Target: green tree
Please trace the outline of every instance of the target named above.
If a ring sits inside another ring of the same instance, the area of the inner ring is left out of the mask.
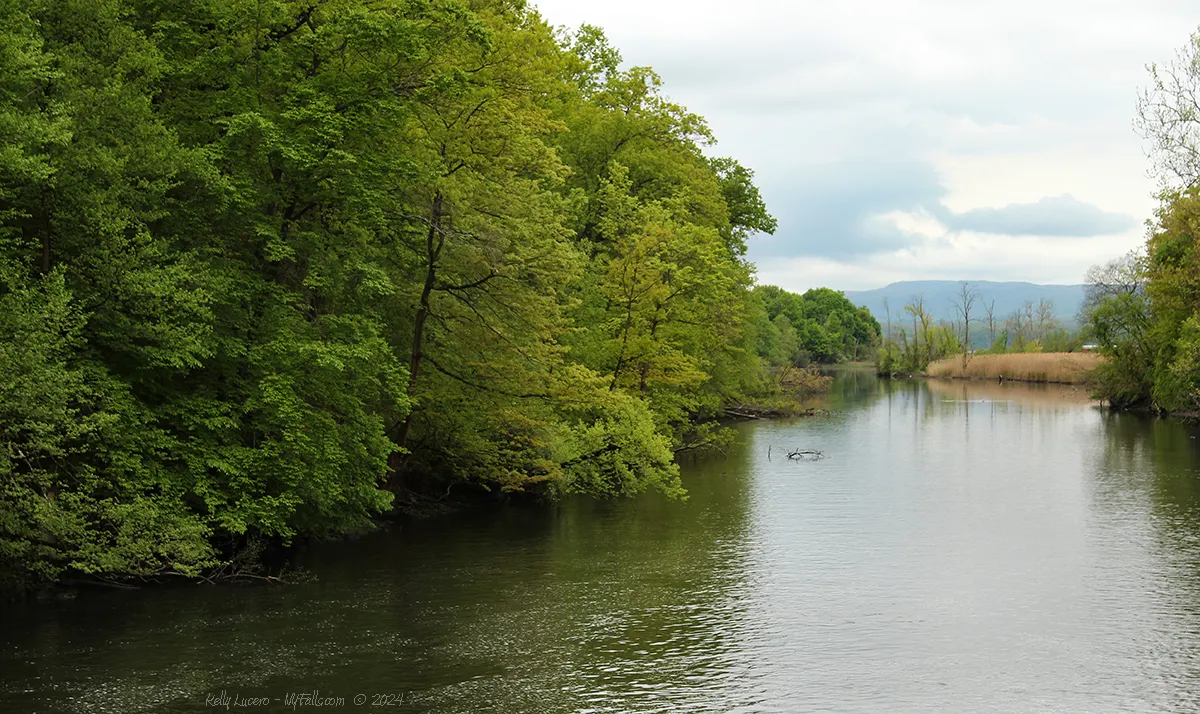
[[[652,488],[681,496],[674,450],[720,441],[713,417],[725,404],[769,385],[769,363],[798,360],[807,338],[830,360],[853,352],[871,336],[869,315],[821,294],[769,315],[744,256],[749,237],[776,228],[747,167],[703,153],[713,138],[702,118],[664,97],[660,78],[647,67],[620,69],[620,57],[596,27],[559,37],[523,2],[296,1],[32,0],[0,3],[0,580],[24,588],[69,574],[116,578],[195,575],[258,543],[361,532],[416,492],[480,491],[630,495]]]

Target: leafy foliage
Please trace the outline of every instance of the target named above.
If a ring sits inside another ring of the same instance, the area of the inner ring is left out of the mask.
[[[597,27],[557,36],[523,1],[383,0],[376,3],[214,0],[0,0],[0,578],[7,587],[31,587],[63,577],[127,578],[198,574],[229,559],[241,545],[361,531],[418,492],[632,495],[652,488],[681,497],[675,451],[721,441],[713,419],[725,404],[768,389],[820,382],[808,372],[787,378],[778,369],[853,357],[879,337],[878,323],[831,290],[797,296],[753,286],[746,240],[776,227],[747,167],[703,152],[714,140],[704,120],[667,98],[653,69],[626,67]]]
[[[1200,411],[1200,193],[1197,142],[1200,126],[1195,89],[1199,77],[1200,33],[1196,33],[1168,67],[1149,66],[1151,85],[1139,98],[1136,127],[1150,142],[1155,171],[1166,188],[1160,195],[1160,206],[1144,249],[1088,270],[1089,288],[1083,311],[1106,359],[1097,372],[1095,394],[1119,408],[1143,408],[1174,412]]]
[[[774,363],[783,362],[777,351],[795,343],[790,360],[797,363],[815,362],[825,364],[857,359],[869,353],[879,340],[882,328],[866,308],[856,307],[840,292],[825,288],[810,289],[801,295],[794,294],[774,286],[757,286],[753,291],[763,306],[771,327],[761,330],[766,342],[759,348],[764,356],[770,355]]]
[[[1147,242],[1145,255],[1133,254],[1089,271],[1092,284],[1084,311],[1106,360],[1097,371],[1096,394],[1119,408],[1145,407],[1166,411],[1194,411],[1200,408],[1200,274],[1200,252],[1196,228],[1200,211],[1200,190],[1194,187],[1185,191],[1164,194],[1158,220]]]

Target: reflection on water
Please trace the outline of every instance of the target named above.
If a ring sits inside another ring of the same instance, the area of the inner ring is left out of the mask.
[[[835,412],[828,417],[739,425],[740,444],[723,457],[684,462],[689,500],[571,501],[547,508],[513,508],[436,520],[353,543],[327,544],[299,556],[321,579],[288,588],[203,588],[87,595],[73,601],[24,605],[0,615],[0,712],[207,712],[206,694],[282,697],[298,690],[343,697],[395,693],[399,712],[1142,712],[1200,711],[1200,470],[1195,429],[1180,422],[1107,414],[1069,387],[956,382],[877,381],[868,371],[844,371],[824,401]],[[827,459],[800,463],[784,457],[794,447],[823,450]]]
[[[927,381],[927,387],[931,394],[946,400],[960,400],[974,403],[990,401],[1019,403],[1025,406],[1067,406],[1096,403],[1089,395],[1085,386],[1012,382],[1001,383],[990,380],[955,380],[933,379]]]

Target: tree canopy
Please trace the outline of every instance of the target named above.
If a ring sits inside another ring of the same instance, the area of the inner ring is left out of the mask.
[[[802,294],[795,294],[774,286],[755,286],[753,293],[763,306],[767,320],[782,335],[789,329],[795,332],[798,351],[802,359],[826,364],[872,356],[881,334],[880,324],[866,308],[856,306],[840,292],[827,288],[813,288]],[[778,341],[773,332],[763,330],[769,342],[760,348],[760,353],[765,355],[777,348],[770,344],[772,340]]]
[[[764,389],[769,369],[797,355],[773,321],[793,320],[802,348],[827,361],[870,339],[872,320],[818,292],[792,307],[763,306],[744,252],[751,235],[776,229],[748,168],[708,153],[715,140],[703,119],[670,100],[653,69],[627,66],[597,27],[557,32],[521,0],[256,1],[232,0],[0,0],[0,581],[23,588],[65,575],[126,578],[200,574],[255,541],[353,533],[423,494],[450,492],[627,495],[650,489],[682,495],[673,453],[709,433],[722,405]]]

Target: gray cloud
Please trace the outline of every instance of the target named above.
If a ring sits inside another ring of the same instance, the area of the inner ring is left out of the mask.
[[[907,211],[939,203],[946,193],[933,167],[920,160],[879,160],[804,167],[786,181],[786,190],[779,196],[768,195],[767,199],[782,226],[775,236],[756,237],[751,244],[752,258],[759,260],[788,255],[843,257],[898,250],[918,243],[921,238],[903,233],[890,224],[875,218],[880,214],[896,210]],[[773,187],[782,184],[782,180],[770,182]]]
[[[1169,59],[1196,25],[1195,4],[1186,0],[1146,0],[1138,4],[1076,0],[981,0],[973,4],[940,0],[865,0],[849,4],[812,0],[747,0],[733,5],[715,0],[693,0],[684,12],[679,0],[610,0],[601,4],[572,0],[535,0],[552,22],[574,26],[585,20],[605,27],[630,64],[649,64],[661,72],[669,96],[708,118],[720,142],[712,153],[734,156],[757,172],[757,182],[779,223],[778,235],[752,239],[749,256],[766,272],[787,257],[821,257],[850,266],[869,266],[892,250],[920,246],[923,258],[901,269],[909,279],[942,271],[985,277],[1001,269],[986,250],[906,234],[878,216],[887,212],[925,210],[952,231],[985,231],[999,238],[1031,234],[1076,247],[1086,237],[1106,246],[1152,209],[1139,140],[1130,127],[1137,87],[1146,82],[1145,63]],[[1076,279],[1085,254],[1072,248],[1021,270],[1054,272],[1062,283]],[[1003,206],[955,214],[945,207],[951,187],[958,206]],[[1027,204],[1002,205],[1027,195],[1055,197]]]
[[[1003,236],[1036,236],[1050,238],[1081,238],[1120,234],[1138,225],[1135,217],[1105,210],[1067,195],[1043,198],[1038,201],[953,213],[942,202],[947,193],[932,165],[917,161],[894,160],[865,163],[859,162],[818,167],[806,167],[788,180],[786,197],[770,201],[782,226],[776,235],[756,237],[751,244],[751,258],[759,262],[786,256],[806,256],[847,259],[915,247],[924,241],[923,237],[905,233],[878,216],[895,211],[926,211],[950,231],[971,231]]]
[[[981,208],[958,214],[944,212],[939,216],[951,229],[964,230],[1011,236],[1030,235],[1053,237],[1090,237],[1119,234],[1137,226],[1137,220],[1126,214],[1107,212],[1094,205],[1080,201],[1069,195],[1046,197],[1034,203],[1010,204],[1000,208]]]

